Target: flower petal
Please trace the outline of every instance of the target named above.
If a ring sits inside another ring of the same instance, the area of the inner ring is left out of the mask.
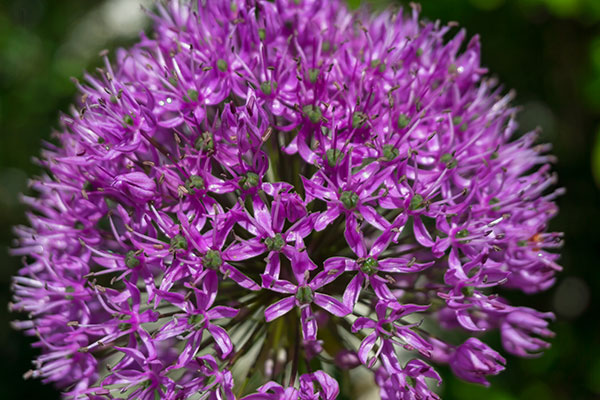
[[[222,354],[222,358],[226,358],[232,350],[233,346],[229,337],[226,331],[222,328],[216,325],[208,324],[208,330],[211,334],[215,342]]]
[[[361,344],[358,352],[358,356],[361,361],[364,365],[368,366],[368,358],[370,353],[374,346],[377,339],[376,333],[372,333],[363,340]]]
[[[309,341],[316,340],[317,336],[317,323],[315,317],[312,312],[310,306],[305,306],[301,311],[301,321],[303,338],[305,341]]]
[[[270,322],[289,312],[295,305],[295,300],[294,296],[289,296],[277,302],[266,308],[265,313],[264,311],[266,321]]]
[[[350,247],[355,253],[359,258],[367,256],[367,252],[362,235],[359,230],[356,218],[353,214],[348,214],[346,220],[346,226],[344,234],[347,242]]]
[[[230,278],[238,284],[243,287],[250,290],[255,291],[260,290],[260,287],[256,283],[241,272],[236,268],[228,264],[224,264],[221,269],[225,276]]]
[[[357,273],[347,286],[344,292],[343,297],[343,304],[351,310],[353,310],[356,303],[358,299],[364,281],[364,277],[361,273]]]
[[[431,236],[425,227],[422,221],[419,217],[415,216],[413,220],[413,227],[415,239],[422,245],[426,247],[432,247],[435,243],[431,237]]]
[[[345,316],[351,313],[351,309],[340,302],[336,299],[330,296],[315,292],[313,302],[322,308],[335,315],[341,317]]]

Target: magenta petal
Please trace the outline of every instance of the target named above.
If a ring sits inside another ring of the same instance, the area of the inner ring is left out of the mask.
[[[262,185],[262,189],[269,195],[273,197],[275,197],[278,193],[283,192],[287,192],[289,191],[294,187],[288,183],[284,182],[277,182],[273,183],[267,182],[263,182]]]
[[[273,400],[276,398],[272,396],[274,395],[263,393],[254,393],[256,394],[251,394],[247,396],[245,396],[240,400]]]
[[[369,354],[373,348],[377,339],[376,333],[372,333],[363,340],[361,344],[358,352],[358,356],[362,363],[370,368],[368,361]]]
[[[288,281],[284,280],[272,280],[268,288],[274,291],[285,294],[295,294],[297,290],[297,286]]]
[[[324,187],[319,185],[301,175],[302,182],[304,186],[306,193],[312,197],[317,198],[324,200],[329,200],[333,199],[337,197],[335,191]]]
[[[177,293],[168,292],[160,290],[156,290],[157,296],[158,298],[166,301],[181,309],[186,309],[187,303],[183,294]]]
[[[402,338],[405,343],[409,346],[415,349],[425,356],[429,358],[432,354],[433,348],[430,344],[415,332],[409,328],[403,329],[398,329],[398,336]]]
[[[344,234],[347,242],[350,247],[355,253],[359,257],[367,257],[367,252],[366,247],[364,243],[363,238],[359,230],[356,218],[353,214],[349,214],[346,219],[346,226]]]
[[[218,288],[218,277],[216,271],[212,270],[208,270],[204,278],[203,283],[203,288],[206,295],[206,300],[203,304],[197,303],[198,307],[205,308],[209,308],[213,303],[216,297]]]
[[[187,319],[183,318],[175,318],[168,322],[160,328],[154,336],[155,340],[162,341],[174,337],[183,333],[189,328],[189,324],[187,323]]]
[[[369,281],[373,289],[380,300],[388,300],[395,301],[396,298],[386,284],[389,283],[384,279],[378,276],[371,276]]]
[[[223,259],[230,261],[241,261],[258,256],[266,252],[267,248],[260,238],[253,238],[251,239],[237,243],[231,246],[223,252]]]
[[[317,324],[314,316],[310,307],[311,306],[305,306],[301,311],[301,323],[302,327],[303,339],[307,341],[316,340],[317,328]]]
[[[334,270],[345,271],[356,270],[356,262],[351,259],[343,257],[331,257],[324,261],[324,269],[327,271]]]
[[[334,281],[338,277],[342,274],[343,270],[332,270],[328,271],[323,271],[317,274],[309,284],[309,287],[314,291],[315,291],[328,284]]]
[[[207,328],[211,334],[216,344],[219,348],[222,354],[222,358],[227,357],[232,350],[233,346],[229,337],[226,331],[222,328],[216,325],[209,324]]]
[[[255,196],[253,203],[254,211],[254,215],[256,220],[258,224],[258,228],[262,230],[269,236],[273,236],[272,223],[271,212],[258,196]]]
[[[336,380],[331,377],[323,371],[316,371],[310,374],[305,374],[300,377],[300,390],[304,393],[309,395],[318,390],[319,399],[326,400],[332,400],[336,399],[339,393],[339,386]]]
[[[115,349],[122,352],[126,354],[126,356],[133,358],[134,360],[140,364],[144,363],[145,357],[141,351],[135,348],[127,347],[114,346]]]
[[[215,306],[206,313],[207,318],[210,320],[222,318],[233,318],[238,314],[239,310],[231,307],[221,306]]]
[[[399,362],[393,345],[391,340],[382,340],[382,344],[379,353],[379,358],[384,367],[388,371],[401,371],[401,367]],[[375,360],[371,360],[372,363]]]
[[[213,246],[220,248],[224,245],[225,240],[230,233],[236,222],[238,218],[239,213],[235,212],[230,212],[233,214],[226,216],[221,216],[217,218],[213,231]]]
[[[370,206],[358,206],[358,210],[363,218],[370,224],[381,231],[385,231],[390,225],[390,223],[378,213]]]
[[[287,313],[295,306],[295,299],[292,295],[277,302],[266,308],[265,313],[265,318],[267,322],[274,320]]]
[[[265,271],[265,275],[267,275],[273,279],[278,279],[280,271],[280,257],[279,253],[275,252],[271,252],[267,258],[267,265]]]
[[[369,318],[365,317],[358,317],[354,322],[352,326],[352,332],[355,333],[362,329],[372,329],[376,328],[377,324],[376,322]]]
[[[371,247],[369,254],[373,257],[377,258],[388,246],[392,240],[395,234],[391,229],[388,229],[382,233],[375,241]]]
[[[247,289],[255,291],[260,290],[260,287],[253,281],[242,273],[236,268],[228,264],[224,264],[222,268],[224,275],[228,277],[237,283],[241,286]]]
[[[364,281],[364,277],[361,273],[357,273],[347,286],[344,292],[343,297],[343,304],[352,311],[358,299]]]
[[[158,125],[165,128],[174,128],[182,124],[184,121],[183,117],[179,116],[174,117],[167,120],[159,120]]]
[[[314,223],[314,228],[316,231],[320,231],[324,229],[332,223],[340,214],[340,208],[337,206],[331,206],[324,212],[320,213]]]
[[[148,360],[149,359],[156,359],[157,353],[154,339],[144,330],[143,329],[138,331],[138,333],[142,342],[143,343],[146,350]]]
[[[422,376],[433,379],[438,381],[438,387],[442,380],[440,376],[431,366],[427,364],[423,361],[418,359],[413,359],[407,363],[404,369],[409,376]]]
[[[431,236],[425,227],[422,221],[419,217],[415,216],[413,220],[413,224],[415,239],[422,245],[426,247],[432,247],[435,243],[431,237]]]
[[[347,315],[351,313],[351,309],[340,302],[336,299],[330,296],[319,293],[314,293],[314,303],[326,310],[332,314],[342,317]]]
[[[291,261],[292,267],[293,272],[297,282],[302,284],[305,280],[305,272],[315,270],[317,267],[315,263],[311,260],[306,250],[301,252],[296,252],[293,256]]]
[[[317,161],[318,157],[316,153],[313,151],[311,149],[304,140],[299,140],[298,143],[298,151],[302,158],[309,164],[313,164]]]
[[[313,214],[308,216],[304,216],[297,220],[291,228],[287,231],[290,236],[292,232],[296,236],[303,238],[307,236],[313,232],[314,226],[315,214]]]
[[[445,252],[450,245],[451,241],[450,242],[450,238],[437,238],[434,245],[432,249],[433,254],[437,257],[441,257]]]
[[[419,272],[424,270],[430,267],[436,262],[420,263],[413,262],[410,266],[408,265],[410,262],[403,258],[388,258],[390,259],[379,260],[379,269],[382,271],[394,273],[410,273]]]
[[[113,181],[112,186],[122,191],[126,194],[141,201],[146,201],[152,198],[156,191],[156,185],[155,181],[143,172],[132,172],[116,176]]]
[[[202,330],[194,332],[191,339],[188,339],[181,353],[178,358],[177,362],[174,367],[176,368],[180,368],[186,365],[194,356],[198,350],[202,339]]]
[[[474,322],[469,314],[467,310],[460,310],[456,312],[456,317],[461,326],[466,329],[472,331],[481,331],[486,329],[479,328]]]

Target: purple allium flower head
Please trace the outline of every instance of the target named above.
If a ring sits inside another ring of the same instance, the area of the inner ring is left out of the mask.
[[[36,338],[41,354],[26,375],[56,384],[67,398],[305,400],[337,398],[339,369],[363,368],[371,370],[385,400],[438,398],[430,387],[441,380],[433,365],[449,364],[458,377],[483,384],[503,369],[504,359],[472,334],[499,329],[506,352],[529,357],[546,348],[552,314],[512,305],[496,293],[507,288],[533,294],[553,285],[561,234],[546,232],[549,219],[557,213],[548,146],[534,146],[536,132],[516,136],[515,108],[480,65],[479,42],[475,36],[461,52],[465,30],[450,35],[451,26],[420,22],[417,8],[398,14],[350,13],[339,0],[253,0],[180,2],[174,0],[156,5],[154,31],[128,50],[118,50],[115,60],[77,85],[82,95],[70,116],[64,115],[56,144],[47,144],[39,161],[46,173],[30,182],[36,196],[22,198],[31,209],[29,226],[15,228],[19,239],[12,253],[24,256],[24,266],[14,280],[12,310],[23,314],[13,326]],[[457,329],[464,338],[455,343],[444,336],[444,329]]]

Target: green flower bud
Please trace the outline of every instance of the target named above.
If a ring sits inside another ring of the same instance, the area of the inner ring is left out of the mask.
[[[360,263],[360,267],[361,271],[368,275],[372,275],[377,272],[378,262],[373,257],[369,257]]]
[[[140,265],[140,261],[136,256],[136,255],[134,251],[128,251],[126,254],[125,259],[125,263],[128,268],[135,268]]]
[[[170,241],[170,245],[171,249],[176,250],[187,250],[188,246],[187,240],[182,235],[178,234],[173,237],[172,237]]]
[[[203,190],[205,187],[204,179],[201,177],[196,175],[192,175],[186,182],[185,186],[189,193],[191,194],[195,194],[195,189],[198,189]]]
[[[223,59],[218,59],[217,64],[217,68],[222,72],[223,72],[227,71],[228,67],[228,63]]]
[[[303,107],[303,111],[307,116],[312,123],[315,124],[321,121],[322,115],[321,111],[319,108],[312,105],[307,105]]]
[[[258,186],[260,180],[259,176],[255,173],[249,171],[246,175],[241,177],[239,182],[242,188],[245,190]]]
[[[415,194],[412,198],[409,206],[410,210],[416,210],[422,208],[424,205],[424,200],[423,196],[419,194]]]
[[[351,209],[355,208],[358,203],[359,198],[358,194],[352,191],[345,191],[340,194],[340,199],[343,204],[347,209]]]
[[[469,231],[467,229],[463,229],[459,231],[455,234],[456,239],[457,238],[463,238],[468,236],[469,235]]]
[[[199,94],[197,90],[193,89],[188,89],[187,94],[187,101],[192,101],[194,102],[198,100],[199,96]]]
[[[398,128],[400,129],[404,129],[409,125],[410,121],[409,117],[405,114],[400,114],[399,118],[398,119]]]
[[[391,144],[387,144],[383,146],[383,154],[384,158],[388,161],[390,161],[394,159],[399,156],[399,150]]]
[[[263,81],[260,86],[261,90],[265,95],[270,96],[273,91],[277,89],[277,82],[271,81]]]
[[[285,245],[286,244],[281,234],[282,233],[276,233],[274,237],[272,238],[269,237],[265,239],[264,243],[269,251],[280,251]]]
[[[302,304],[310,304],[313,300],[314,296],[313,292],[311,288],[307,286],[302,286],[298,288],[296,295],[296,299]]]
[[[362,112],[354,112],[352,118],[352,128],[354,129],[358,129],[364,126],[365,122],[366,122],[367,118],[366,114]]]
[[[328,163],[332,168],[336,166],[339,160],[343,159],[343,154],[341,150],[337,149],[329,149],[326,151],[326,155]]]
[[[212,134],[209,132],[204,132],[196,139],[195,144],[195,149],[199,151],[208,151],[210,152],[214,150],[214,142]]]
[[[496,197],[493,197],[493,198],[489,200],[489,204],[492,205],[496,204],[500,202],[500,199]],[[491,208],[493,209],[491,210],[495,211],[499,211],[500,209],[500,207],[499,206],[495,206]]]
[[[123,122],[125,126],[133,126],[134,122],[133,118],[131,115],[127,114],[123,116]]]
[[[219,251],[213,250],[208,250],[202,259],[202,260],[204,267],[216,270],[222,265],[222,259],[220,254]]]
[[[68,293],[74,293],[75,291],[75,290],[72,286],[68,285],[70,286],[65,287],[65,292]],[[65,294],[65,299],[70,300],[72,300],[74,297],[72,295],[68,294],[66,296]]]
[[[309,80],[312,84],[316,83],[320,73],[320,70],[317,68],[310,68],[308,71]]]
[[[205,320],[203,315],[201,314],[193,314],[189,316],[187,320],[188,324],[194,326],[202,325],[204,321]]]
[[[452,154],[448,153],[446,153],[441,157],[440,161],[445,164],[448,169],[452,169],[456,167],[457,163],[456,159],[454,158]]]

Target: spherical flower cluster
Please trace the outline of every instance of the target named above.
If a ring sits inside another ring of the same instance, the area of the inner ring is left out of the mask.
[[[117,50],[116,59],[78,85],[81,97],[71,116],[64,116],[56,144],[47,144],[40,161],[47,174],[30,182],[36,196],[22,198],[30,208],[30,226],[15,229],[19,238],[12,253],[23,256],[24,267],[14,279],[12,311],[23,313],[14,326],[35,337],[42,353],[26,376],[53,383],[72,399],[210,399],[285,400],[336,399],[351,368],[370,370],[383,399],[438,399],[432,388],[441,380],[432,365],[445,363],[462,379],[487,385],[486,376],[500,373],[506,360],[473,334],[498,329],[506,352],[529,357],[548,347],[550,314],[512,305],[494,292],[498,287],[534,293],[553,285],[560,234],[546,232],[548,220],[557,213],[547,146],[534,146],[535,132],[516,137],[515,110],[480,65],[479,43],[475,37],[462,49],[465,31],[447,37],[452,26],[419,22],[416,7],[403,13],[352,14],[337,0],[199,0],[195,3],[173,0],[156,6],[154,31],[129,50]],[[443,336],[448,329],[456,329],[452,342]]]

